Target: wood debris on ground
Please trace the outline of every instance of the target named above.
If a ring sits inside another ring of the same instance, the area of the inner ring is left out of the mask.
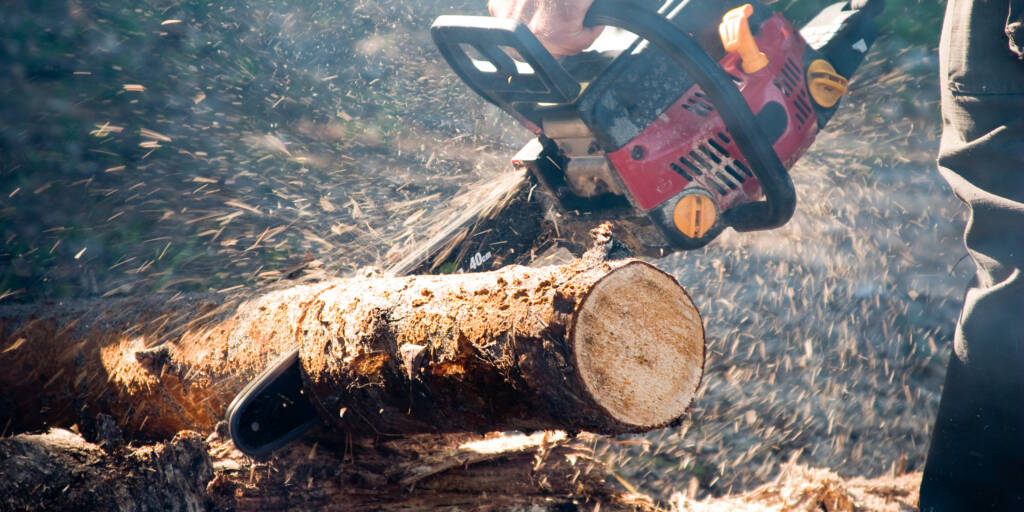
[[[182,431],[170,441],[148,445],[126,445],[116,428],[105,429],[93,443],[72,431],[55,429],[43,434],[24,434],[0,439],[0,508],[32,510],[67,507],[180,509],[184,504],[194,510],[258,510],[292,508],[323,510],[435,510],[441,506],[465,510],[504,510],[516,507],[539,511],[588,510],[647,512],[908,512],[916,509],[920,472],[876,478],[842,478],[830,471],[790,463],[772,482],[748,492],[695,501],[676,493],[667,504],[617,487],[605,465],[594,457],[592,436],[582,435],[570,440],[564,433],[427,435],[387,440],[310,441],[293,444],[266,461],[256,461],[241,454],[221,433],[211,433],[205,440],[196,432]]]
[[[751,491],[715,498],[695,500],[678,493],[673,495],[670,502],[671,512],[908,512],[917,510],[918,492],[922,474],[918,472],[869,479],[861,477],[843,478],[830,470],[793,464],[784,468],[774,481],[762,485]]]

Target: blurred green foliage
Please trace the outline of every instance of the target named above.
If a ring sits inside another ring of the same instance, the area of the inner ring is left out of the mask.
[[[876,18],[883,37],[900,39],[906,46],[923,46],[930,49],[937,47],[946,3],[939,0],[885,0],[885,10]],[[799,25],[808,21],[829,2],[818,0],[781,0],[773,6],[785,14],[787,18]]]

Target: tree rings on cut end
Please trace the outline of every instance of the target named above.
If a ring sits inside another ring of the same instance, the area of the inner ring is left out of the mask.
[[[611,272],[596,283],[578,308],[570,342],[575,354],[579,374],[585,388],[593,398],[611,417],[633,430],[662,426],[685,414],[694,397],[703,373],[705,346],[703,324],[697,309],[681,285],[671,276],[646,263],[633,262]]]

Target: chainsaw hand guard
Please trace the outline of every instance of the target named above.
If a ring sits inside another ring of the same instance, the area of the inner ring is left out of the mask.
[[[546,49],[526,26],[514,20],[475,16],[445,15],[436,19],[431,28],[432,38],[445,59],[464,82],[480,95],[512,115],[534,132],[540,134],[540,124],[536,108],[537,103],[568,103],[574,100],[580,92],[580,86]],[[513,59],[508,50],[515,51],[528,67]],[[474,50],[482,60],[472,59],[470,49]]]

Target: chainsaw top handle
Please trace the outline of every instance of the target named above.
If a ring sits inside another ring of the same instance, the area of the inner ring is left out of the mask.
[[[630,0],[595,0],[584,19],[585,26],[615,26],[633,33],[662,49],[693,78],[718,110],[727,130],[761,184],[765,199],[736,207],[725,213],[724,223],[739,232],[775,228],[786,223],[795,211],[796,195],[789,175],[739,90],[718,63],[708,56],[695,39],[649,8]],[[539,133],[538,103],[571,103],[579,93],[580,86],[526,27],[517,21],[475,16],[440,16],[431,27],[432,36],[442,54],[456,72],[474,91],[512,115],[532,130]],[[476,67],[467,49],[472,48],[491,64],[491,69]],[[520,69],[503,47],[513,49],[533,70]]]
[[[515,20],[480,16],[445,15],[436,19],[431,28],[431,35],[442,55],[462,80],[478,94],[507,112],[536,133],[540,133],[539,122],[532,107],[540,103],[562,104],[572,102],[580,93],[581,87],[546,49],[526,26]],[[479,69],[469,53],[471,47],[483,60],[491,65],[494,69]],[[505,48],[513,49],[532,69],[522,69],[506,52]]]

